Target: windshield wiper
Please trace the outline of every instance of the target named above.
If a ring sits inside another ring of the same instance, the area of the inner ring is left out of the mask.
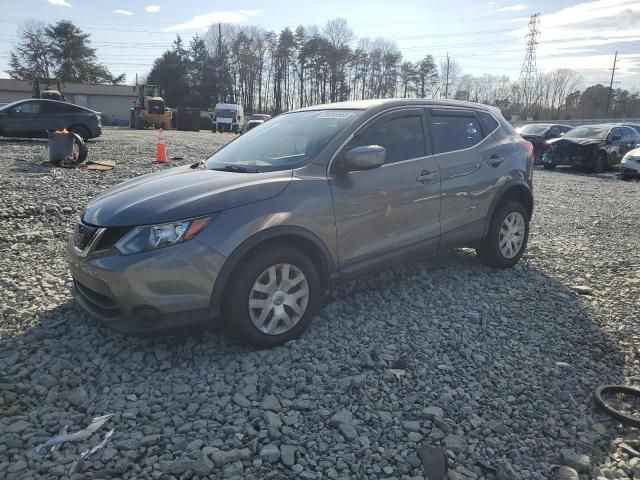
[[[225,171],[241,173],[260,173],[260,170],[256,169],[256,168],[239,165],[231,164],[227,164],[220,168],[212,168],[212,170],[221,171]]]

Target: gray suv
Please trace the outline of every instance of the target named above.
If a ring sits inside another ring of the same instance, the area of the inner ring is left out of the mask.
[[[257,346],[275,346],[300,335],[309,324],[326,291],[334,282],[446,247],[473,246],[482,262],[495,267],[508,267],[519,261],[526,247],[533,206],[532,183],[533,147],[516,134],[495,108],[466,102],[403,99],[350,102],[317,106],[283,114],[241,136],[203,162],[132,179],[101,194],[90,203],[78,221],[68,248],[69,265],[75,282],[75,299],[88,313],[120,332],[138,334],[204,321],[225,326],[244,340]]]

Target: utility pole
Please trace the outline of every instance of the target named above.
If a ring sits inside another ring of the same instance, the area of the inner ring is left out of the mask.
[[[611,77],[610,86],[608,94],[607,107],[606,112],[609,113],[610,106],[611,102],[612,93],[612,89],[614,81],[614,77],[616,68],[617,58],[617,51],[616,51],[614,56],[614,60]]]
[[[447,51],[447,63],[446,74],[445,93],[445,99],[448,99],[449,78],[450,63],[450,59]]]

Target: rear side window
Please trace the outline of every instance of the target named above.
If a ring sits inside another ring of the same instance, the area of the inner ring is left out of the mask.
[[[431,119],[432,125],[432,131],[436,148],[438,153],[444,153],[469,148],[481,142],[483,138],[481,127],[476,116],[465,116],[453,115],[449,116],[443,115],[432,115]]]
[[[366,128],[362,134],[356,136],[349,145],[348,149],[354,148],[359,146],[378,145],[386,148],[386,164],[397,162],[410,159],[423,157],[426,155],[425,151],[424,132],[421,115],[417,114],[409,115],[380,120],[370,127]]]
[[[16,113],[40,113],[40,103],[32,101],[33,102],[26,102],[18,105],[12,108],[12,111]]]
[[[45,102],[43,105],[43,112],[45,113],[54,114],[75,113],[79,111],[79,109],[73,105],[61,103],[57,103]]]
[[[493,132],[497,127],[498,129],[499,124],[495,118],[487,112],[479,111],[477,113],[483,130],[484,136],[486,136]]]

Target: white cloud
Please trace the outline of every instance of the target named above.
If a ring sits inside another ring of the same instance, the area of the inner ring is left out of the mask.
[[[238,10],[234,11],[227,11],[211,12],[206,14],[194,16],[190,21],[172,26],[166,29],[168,31],[180,31],[194,29],[205,29],[216,23],[241,23],[252,17],[259,15],[261,11],[259,10]]]
[[[517,4],[509,6],[503,7],[497,9],[498,12],[511,12],[520,11],[524,10],[528,8],[528,6],[523,4]]]
[[[151,13],[155,13],[159,11],[160,9],[161,8],[157,5],[149,5],[144,9],[148,12]]]
[[[72,5],[70,4],[65,0],[47,0],[49,4],[57,6],[63,6],[67,7],[72,8]]]
[[[127,10],[117,9],[118,10],[114,10],[113,13],[120,15],[130,16],[133,15],[133,12]]]

